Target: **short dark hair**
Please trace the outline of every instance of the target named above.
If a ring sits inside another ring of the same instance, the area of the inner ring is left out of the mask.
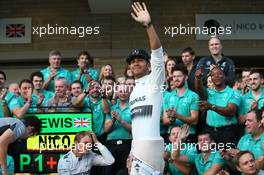
[[[42,126],[41,124],[41,120],[35,116],[27,116],[22,120],[26,121],[24,122],[26,127],[29,126],[33,126],[34,128],[33,134],[35,135],[39,134],[41,130],[41,126]]]
[[[195,55],[195,51],[190,47],[186,47],[188,48],[184,48],[181,53],[182,54],[187,52],[191,54],[191,55]]]
[[[94,61],[90,54],[86,51],[82,51],[78,54],[77,59],[78,60],[79,59],[81,55],[86,55],[88,60],[89,60],[89,65],[93,66],[94,65]]]
[[[257,122],[260,122],[262,119],[262,113],[263,111],[259,109],[255,109],[257,110],[253,110],[249,111],[255,113]]]
[[[24,83],[28,83],[32,85],[33,88],[33,86],[32,81],[28,79],[24,79],[22,80],[21,80],[19,84],[19,88],[21,88],[21,85]]]
[[[252,69],[249,74],[250,75],[255,74],[253,73],[258,73],[261,79],[262,77],[263,79],[263,76],[260,70],[254,69]]]
[[[209,135],[209,137],[212,141],[213,139],[211,133],[205,130],[203,131],[202,131],[197,134],[197,138],[202,135]]]
[[[184,75],[188,75],[188,71],[186,67],[182,64],[179,64],[175,66],[172,68],[171,74],[172,73],[175,71],[181,71]]]
[[[244,68],[243,67],[242,72],[251,72],[252,70],[252,68],[248,67]]]
[[[34,72],[30,75],[30,79],[33,83],[33,78],[36,76],[42,78],[43,82],[44,80],[44,78],[42,73],[38,71],[39,72]]]
[[[234,158],[234,162],[236,166],[239,166],[239,161],[242,156],[246,154],[250,154],[255,160],[254,154],[251,152],[247,150],[243,151],[240,151],[236,154]]]
[[[0,70],[0,74],[2,74],[3,75],[5,80],[6,80],[6,76],[5,72],[4,72]]]
[[[83,88],[83,84],[80,80],[76,80],[72,82],[71,85],[72,87],[72,85],[77,83],[81,85],[82,90]]]

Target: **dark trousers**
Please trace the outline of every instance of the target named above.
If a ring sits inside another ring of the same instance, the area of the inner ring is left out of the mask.
[[[236,146],[239,140],[241,135],[240,132],[238,125],[238,124],[236,125],[232,125],[220,127],[213,127],[206,125],[205,131],[209,132],[211,135],[213,140],[214,140],[216,144],[223,143],[226,145],[229,144],[233,149]]]
[[[104,167],[104,174],[107,175],[114,175],[121,169],[126,168],[126,160],[130,152],[131,148],[131,140],[128,140],[124,139],[122,140],[115,140],[107,141],[107,147],[112,154],[115,159],[115,163],[112,165]]]

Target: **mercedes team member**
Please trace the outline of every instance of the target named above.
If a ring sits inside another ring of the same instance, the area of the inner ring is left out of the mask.
[[[133,158],[132,161],[131,175],[143,174],[145,175],[162,174],[164,165],[163,157],[164,147],[164,142],[160,135],[160,116],[162,96],[162,90],[158,87],[162,86],[165,80],[165,71],[163,59],[163,50],[160,41],[152,24],[150,16],[145,4],[143,3],[136,2],[132,4],[133,13],[131,13],[133,19],[144,26],[147,32],[152,52],[151,59],[147,52],[141,49],[136,49],[129,54],[126,60],[135,78],[136,85],[133,90],[130,97],[130,106],[132,117],[132,132],[133,140],[131,152]],[[151,66],[151,72],[150,69],[150,64]]]
[[[2,171],[0,173],[2,175],[10,175],[10,169],[8,169],[8,167],[7,152],[9,145],[19,139],[26,139],[31,136],[33,135],[37,135],[41,130],[41,120],[34,116],[28,116],[21,120],[16,118],[7,117],[5,118],[0,118],[0,166]]]
[[[74,144],[72,150],[65,155],[59,160],[58,167],[58,171],[59,175],[90,175],[92,166],[104,166],[113,164],[115,160],[111,153],[109,152],[107,148],[98,141],[95,134],[92,132],[86,131],[82,131],[78,133],[77,133],[74,139]],[[91,151],[92,149],[92,144],[94,143],[98,149],[100,151],[101,155],[99,155]]]

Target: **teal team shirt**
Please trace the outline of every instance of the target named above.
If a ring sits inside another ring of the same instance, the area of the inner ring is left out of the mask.
[[[15,99],[16,97],[16,95],[11,92],[8,91],[5,97],[6,104],[9,109],[10,109],[10,103],[14,97]],[[3,117],[4,117],[3,109],[3,105],[1,100],[0,103],[0,118]]]
[[[208,100],[209,103],[213,105],[216,105],[221,107],[225,107],[229,104],[232,103],[239,107],[241,102],[241,96],[239,93],[228,86],[226,86],[226,88],[221,91],[220,92],[215,89],[211,89],[207,88]],[[216,127],[220,127],[235,124],[237,124],[237,119],[235,115],[232,117],[225,117],[219,114],[214,111],[210,110],[208,110],[207,113],[207,123],[209,126]]]
[[[92,122],[93,128],[93,132],[98,136],[102,135],[104,132],[104,128],[103,130],[104,125],[104,121],[105,121],[106,114],[104,114],[102,104],[102,99],[97,100],[99,101],[93,102],[91,101],[90,97],[86,96],[84,100],[84,105],[87,109],[91,108],[93,116],[93,124]],[[88,112],[90,111],[85,111]],[[109,103],[110,105],[110,102]]]
[[[184,155],[188,157],[188,161],[191,163],[192,162],[194,162],[195,158],[197,155],[197,151],[194,145],[188,143],[183,145],[185,146],[181,148],[183,149],[180,149],[180,155]],[[175,175],[184,175],[184,173],[183,173],[175,166],[171,160],[169,160],[168,168],[168,172],[169,170],[170,174]],[[165,151],[166,149],[167,153],[168,151],[171,157],[172,151],[172,145],[170,142],[170,144],[166,146]]]
[[[243,151],[247,150],[253,153],[255,158],[256,159],[257,159],[262,156],[264,156],[264,151],[263,147],[264,139],[264,133],[262,133],[259,139],[255,140],[252,135],[252,134],[247,133],[249,134],[246,134],[240,139],[237,148],[238,146],[238,149]]]
[[[171,91],[170,91],[167,90],[163,92],[163,97],[162,102],[161,117],[163,117],[164,109],[164,105],[163,104],[165,103],[164,100],[165,100],[169,97],[167,96],[170,96]],[[165,126],[162,121],[161,119],[160,126],[160,134],[167,134],[169,132],[168,127],[169,126]]]
[[[42,102],[41,106],[44,107],[45,107],[48,101],[53,98],[54,94],[53,92],[42,89],[41,92],[44,96],[43,102]],[[34,100],[38,102],[39,99],[37,95],[33,93],[32,96],[33,99],[34,97]]]
[[[261,91],[261,95],[258,100],[254,98],[254,96],[252,94],[252,90],[251,90],[243,96],[243,97],[241,112],[239,112],[243,115],[249,112],[251,108],[252,103],[257,101],[258,103],[258,109],[261,109],[263,107],[264,103],[264,88],[262,88]]]
[[[8,155],[7,156],[6,160],[8,172],[12,174],[14,174],[14,169],[15,169],[14,165],[14,161],[12,157]],[[0,175],[2,175],[2,169],[0,166]]]
[[[10,103],[8,107],[9,107],[10,110],[13,114],[13,110],[17,108],[20,108],[24,106],[26,102],[23,98],[24,97],[18,96],[20,97],[13,98]],[[32,102],[30,107],[27,112],[28,113],[36,113],[37,111],[37,103],[36,99],[32,97]]]
[[[89,68],[87,71],[92,79],[98,81],[99,77],[99,75],[98,70],[93,68]],[[71,72],[72,80],[73,81],[77,80],[79,76],[80,72],[80,69],[76,69],[75,71]],[[86,76],[83,74],[80,79],[80,80],[82,83],[83,84],[83,88],[85,89],[87,88],[89,83],[88,82],[86,79]]]
[[[195,160],[195,165],[197,169],[199,175],[201,175],[208,171],[214,164],[217,164],[223,167],[224,165],[224,161],[222,157],[221,156],[219,151],[212,151],[209,157],[205,163],[204,162],[203,154],[201,153],[196,156],[194,162]]]
[[[163,101],[163,110],[174,107],[175,108],[177,113],[181,115],[183,115],[187,117],[191,117],[191,110],[199,111],[198,101],[199,103],[199,96],[194,92],[186,88],[186,89],[184,93],[180,98],[175,90],[171,91],[170,94],[166,94]],[[190,134],[195,134],[195,126],[191,125],[190,130]],[[184,122],[178,119],[176,119],[176,125],[183,125],[184,123]]]
[[[68,85],[69,84],[72,82],[71,73],[67,70],[61,67],[57,70],[57,72],[55,78],[55,79],[60,77],[64,77],[67,81]],[[46,67],[48,68],[43,69],[40,71],[43,75],[44,76],[44,80],[45,82],[48,78],[50,74],[50,67]],[[52,80],[49,85],[47,90],[53,92],[54,92],[55,87],[54,86],[54,80]]]
[[[116,120],[114,124],[113,124],[111,132],[107,135],[107,140],[111,140],[126,139],[132,139],[132,136],[130,131],[129,131],[125,128],[117,121]],[[111,112],[113,111],[117,111],[121,119],[125,121],[127,123],[131,125],[131,115],[129,107],[129,105],[122,109],[120,106],[120,101],[117,101],[117,104],[113,105],[111,108]],[[107,115],[107,119],[105,120],[111,120],[111,115]]]

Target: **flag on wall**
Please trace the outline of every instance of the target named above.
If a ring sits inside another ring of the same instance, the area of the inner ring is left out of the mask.
[[[5,19],[0,19],[0,44],[7,44],[26,43],[31,43],[31,18],[7,18]]]

